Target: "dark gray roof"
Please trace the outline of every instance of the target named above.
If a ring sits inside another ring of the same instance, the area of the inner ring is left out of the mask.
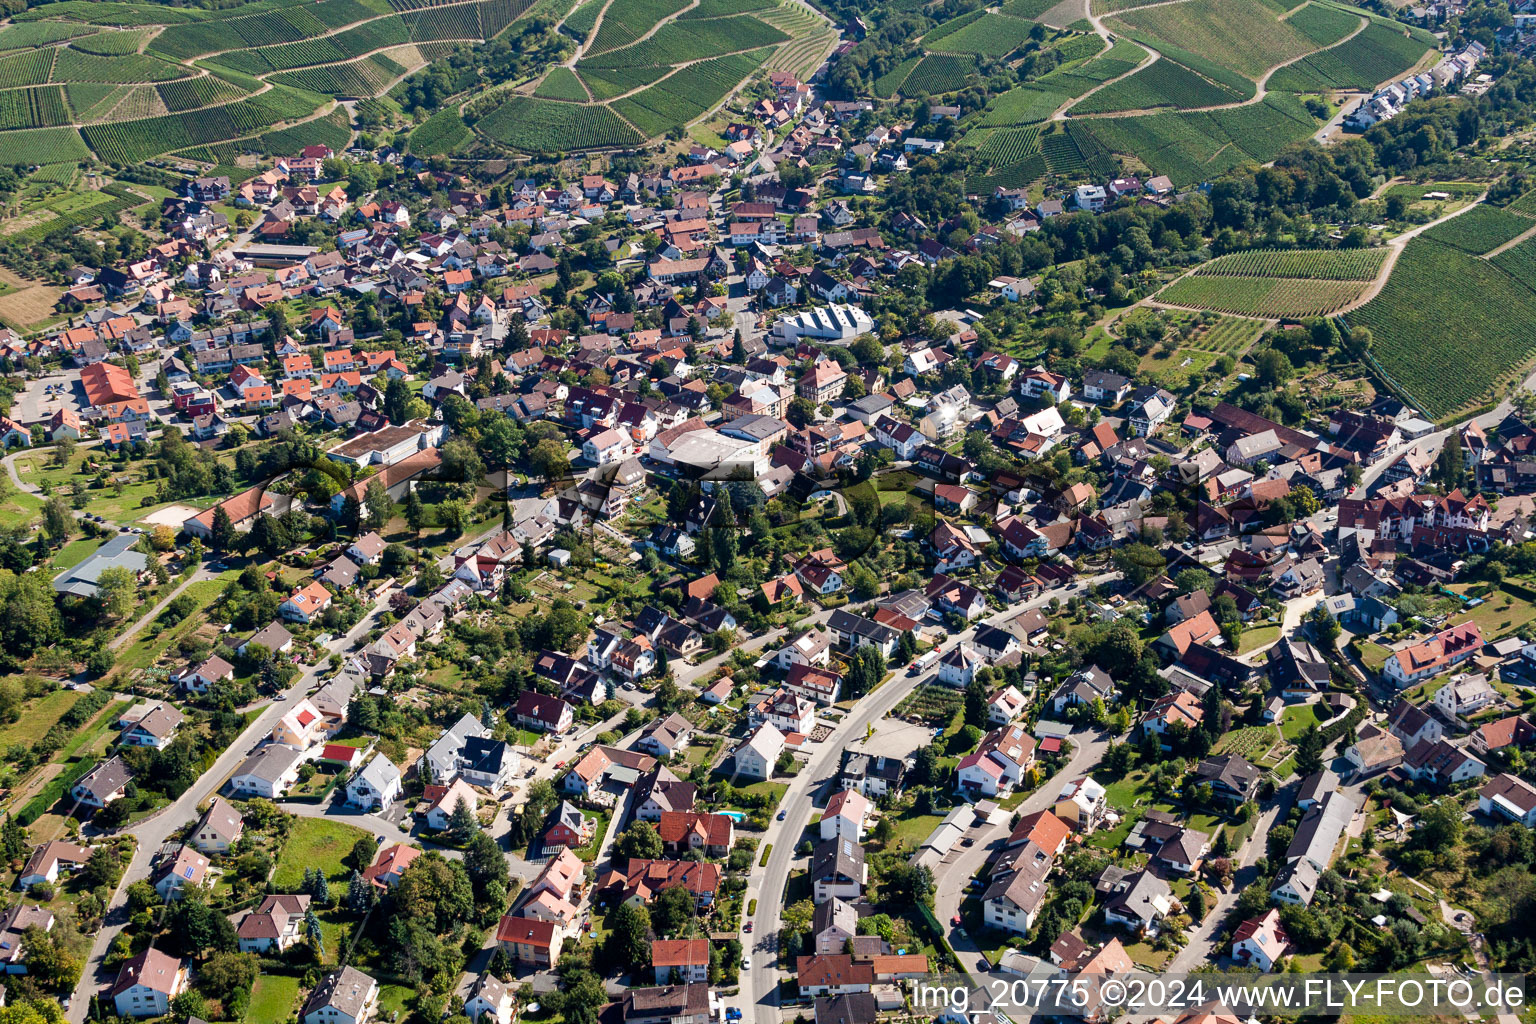
[[[96,595],[98,582],[102,573],[111,568],[126,568],[136,574],[143,571],[147,565],[147,555],[132,549],[139,539],[137,534],[119,534],[108,539],[83,561],[59,574],[52,583],[57,593],[89,597]]]

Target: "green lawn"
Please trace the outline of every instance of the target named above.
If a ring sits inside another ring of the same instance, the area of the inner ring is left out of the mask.
[[[1294,743],[1304,730],[1310,725],[1319,724],[1314,705],[1309,704],[1287,708],[1279,722],[1282,735],[1286,741]]]
[[[345,882],[352,870],[341,863],[358,839],[371,838],[371,834],[357,827],[330,820],[300,817],[296,819],[273,875],[272,882],[275,892],[293,892],[300,885],[306,868],[317,867],[324,869],[331,880]]]
[[[29,525],[36,519],[44,503],[35,496],[8,488],[0,499],[0,526],[8,528]]]
[[[400,1020],[407,1016],[406,1009],[414,1002],[415,990],[405,986],[387,983],[380,986],[377,1018],[382,1019],[393,1019],[390,1014],[398,1013]]]
[[[256,979],[245,1019],[246,1024],[277,1024],[288,1019],[295,1006],[299,991],[299,978],[290,976],[263,974]]]
[[[941,815],[915,815],[892,820],[893,832],[891,842],[885,849],[893,851],[899,849],[915,851],[943,820]]]
[[[1280,625],[1275,625],[1253,627],[1244,631],[1239,638],[1238,654],[1245,654],[1260,647],[1275,643],[1280,637]]]
[[[0,726],[0,750],[17,743],[30,745],[45,734],[81,698],[81,694],[72,690],[56,689],[26,703],[19,718],[14,722]]]
[[[1491,640],[1514,632],[1536,618],[1536,605],[1502,587],[1495,591],[1479,606],[1452,618],[1452,625],[1472,620],[1478,624],[1485,639]]]
[[[100,539],[81,537],[69,542],[55,554],[52,560],[55,571],[61,571],[76,566],[92,553],[104,542]]]
[[[1363,665],[1372,672],[1379,672],[1393,652],[1387,647],[1371,642],[1363,642],[1358,645],[1358,654]]]

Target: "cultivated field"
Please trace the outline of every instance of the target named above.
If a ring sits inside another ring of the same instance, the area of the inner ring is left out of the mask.
[[[1409,242],[1380,295],[1345,317],[1350,326],[1368,326],[1374,334],[1373,355],[1393,383],[1433,416],[1440,417],[1480,400],[1494,384],[1521,364],[1536,347],[1536,292],[1504,268],[1517,268],[1531,256],[1518,246],[1501,255],[1502,262],[1481,259],[1450,245],[1422,236]]]

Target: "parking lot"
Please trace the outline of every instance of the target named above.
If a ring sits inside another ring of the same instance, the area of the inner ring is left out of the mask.
[[[60,372],[30,382],[27,388],[15,397],[16,419],[25,424],[49,420],[60,408],[66,408],[79,413],[83,403],[83,392],[80,387],[77,374],[72,378]]]

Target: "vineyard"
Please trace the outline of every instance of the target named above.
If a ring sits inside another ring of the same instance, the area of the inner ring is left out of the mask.
[[[1482,259],[1424,236],[1408,242],[1381,294],[1346,317],[1350,326],[1367,326],[1374,335],[1373,355],[1394,383],[1432,416],[1439,417],[1479,400],[1489,388],[1522,363],[1536,346],[1536,292],[1506,272],[1499,262]],[[1500,257],[1517,252],[1519,245]],[[1520,265],[1508,259],[1503,265]]]
[[[75,128],[56,127],[52,128],[26,129],[5,133],[3,141],[7,158],[18,164],[44,164],[88,160],[91,154],[81,139],[80,133]]]
[[[563,66],[552,67],[533,94],[539,98],[558,99],[584,103],[590,99],[587,90],[573,70]]]
[[[156,87],[168,111],[177,112],[234,101],[244,97],[245,91],[230,83],[212,76],[207,76],[163,84]]]
[[[710,58],[785,42],[790,36],[747,14],[708,21],[665,24],[645,41],[580,61],[577,69],[592,67],[639,67],[673,65]]]
[[[493,140],[528,153],[552,153],[576,150],[637,145],[643,137],[605,106],[575,104],[515,96],[477,123],[476,130]]]
[[[126,31],[103,32],[77,39],[71,43],[71,48],[98,55],[109,56],[137,53],[150,35],[146,30]]]
[[[62,87],[56,85],[4,91],[0,91],[0,129],[46,127],[69,124],[70,118]]]
[[[356,97],[373,96],[385,90],[393,81],[406,73],[408,68],[385,54],[380,53],[348,63],[336,64],[277,74],[272,77],[272,81],[293,85],[320,94],[341,97]],[[412,50],[410,57],[414,63],[418,63]]]
[[[1441,223],[1425,232],[1423,237],[1457,248],[1474,255],[1482,255],[1536,227],[1536,220],[1508,210],[1480,204]]]
[[[1253,250],[1222,256],[1196,270],[1196,276],[1303,278],[1333,281],[1369,281],[1375,278],[1387,256],[1386,248],[1345,250]]]
[[[632,44],[651,29],[686,6],[687,0],[613,0],[602,19],[602,23],[588,51],[589,56]]]
[[[1361,26],[1360,16],[1316,3],[1309,3],[1285,20],[1290,26],[1318,46],[1330,46],[1337,43]]]
[[[52,72],[53,81],[62,83],[89,82],[130,84],[163,82],[188,76],[187,68],[144,54],[104,57],[65,48],[59,51]]]
[[[596,25],[597,18],[607,0],[586,0],[563,21],[563,28],[579,42],[585,41]]]
[[[999,13],[983,13],[981,17],[938,40],[932,38],[932,33],[924,39],[924,46],[931,51],[947,53],[974,54],[997,57],[1003,56],[1018,48],[1030,38],[1030,30],[1036,26],[1031,22]]]
[[[1536,239],[1529,239],[1504,251],[1491,259],[1492,263],[1517,281],[1536,283]]]
[[[0,87],[10,87],[43,84],[49,81],[56,53],[55,49],[42,49],[0,59]]]
[[[1187,0],[1120,14],[1114,20],[1126,27],[1133,38],[1140,32],[1175,48],[1200,54],[1204,59],[1255,80],[1272,66],[1300,56],[1321,46],[1256,0]],[[1346,29],[1327,42],[1336,42],[1348,33]]]
[[[1084,134],[1105,151],[1134,155],[1142,163],[1171,178],[1179,186],[1207,180],[1247,160],[1262,164],[1274,159],[1285,146],[1309,136],[1318,124],[1294,96],[1273,92],[1258,104],[1210,111],[1083,119],[1071,122],[1071,131]]]
[[[960,90],[974,77],[976,69],[974,58],[969,56],[943,55],[928,55],[921,60],[901,85],[901,95],[914,98],[922,98]]]
[[[470,137],[470,132],[456,110],[449,108],[437,113],[412,130],[409,139],[409,151],[421,156],[429,156],[450,153]]]
[[[1276,72],[1268,83],[1270,89],[1298,92],[1313,92],[1336,88],[1369,90],[1403,73],[1415,65],[1433,44],[1411,34],[1400,25],[1373,20],[1372,24],[1358,35],[1336,46],[1308,56]]]
[[[1197,108],[1239,102],[1246,98],[1244,94],[1200,76],[1185,66],[1165,57],[1156,61],[1144,69],[1093,94],[1071,108],[1074,114],[1100,113],[1168,107],[1181,108]]]
[[[1197,274],[1183,278],[1164,288],[1156,297],[1158,301],[1174,305],[1240,315],[1270,317],[1296,317],[1325,315],[1336,311],[1359,297],[1364,287],[1363,282],[1266,277],[1203,276]]]

